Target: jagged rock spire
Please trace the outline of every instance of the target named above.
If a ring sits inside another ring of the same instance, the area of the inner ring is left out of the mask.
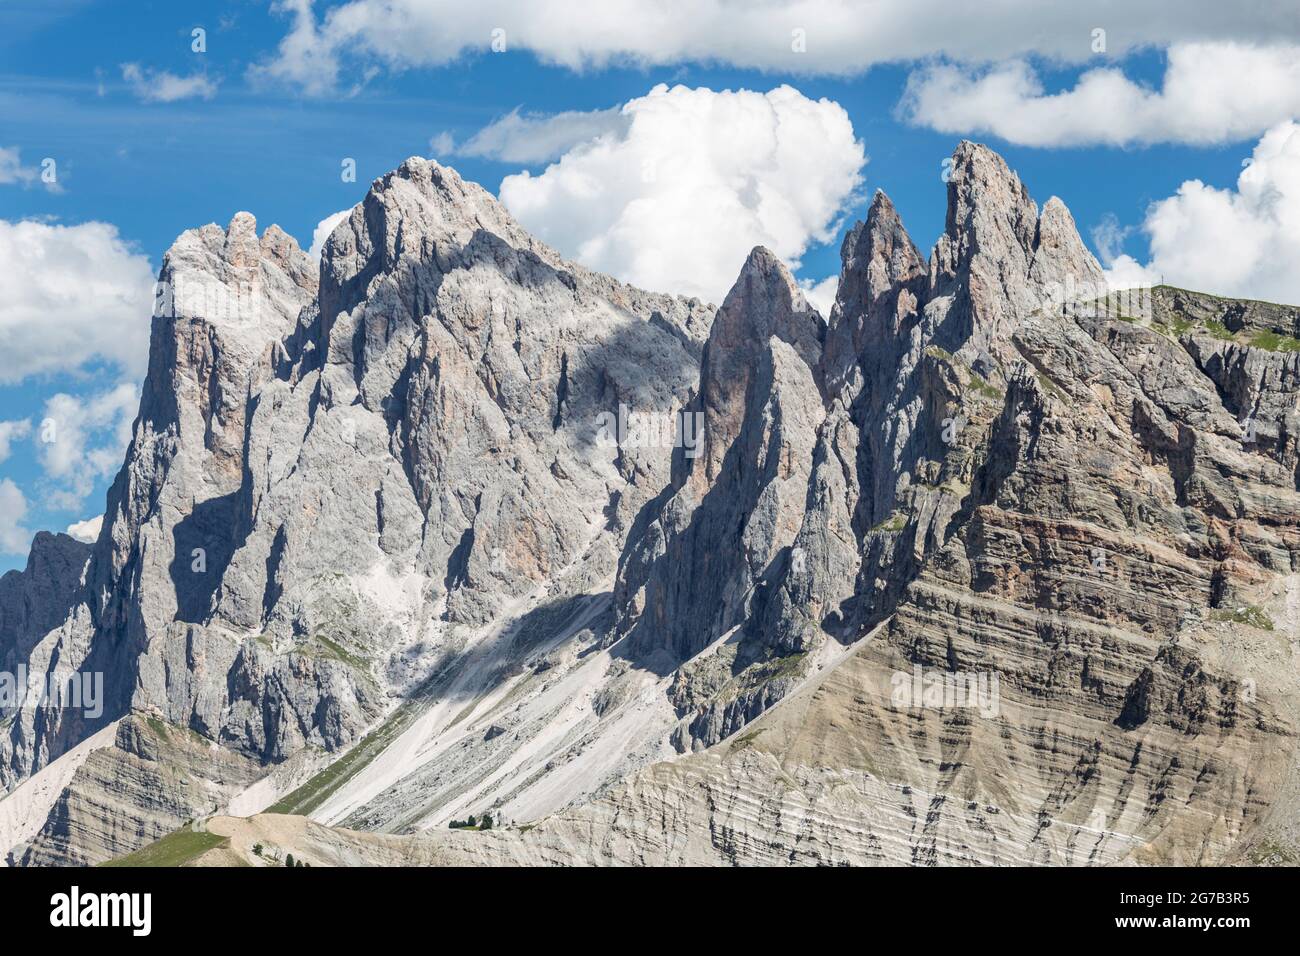
[[[854,225],[841,246],[842,276],[829,324],[823,365],[828,394],[835,395],[855,378],[860,388],[862,375],[856,371],[858,362],[871,355],[892,362],[890,342],[897,340],[905,328],[914,320],[925,274],[925,263],[905,228],[894,204],[883,191],[876,191],[865,221]]]
[[[657,669],[670,669],[749,616],[778,555],[792,540],[803,506],[817,428],[824,414],[818,373],[823,329],[820,316],[805,301],[787,267],[770,251],[761,247],[753,249],[715,319],[705,348],[698,397],[686,410],[686,416],[702,414],[705,437],[703,457],[693,461],[679,451],[673,485],[629,541],[622,560],[615,596],[617,634],[632,634],[633,651]]]
[[[723,458],[741,429],[750,381],[773,337],[790,345],[807,366],[816,367],[820,356],[822,331],[819,317],[807,302],[787,267],[769,250],[759,245],[750,252],[736,281],[716,315],[705,348],[700,381],[701,406],[705,417],[705,450],[703,475],[710,481],[716,478]]]
[[[938,303],[933,311],[936,324],[944,326],[938,344],[954,352],[964,349],[975,359],[987,363],[986,372],[994,372],[988,357],[1010,361],[1009,336],[1021,318],[1059,302],[1066,288],[1099,285],[1103,272],[1078,236],[1068,211],[1058,198],[1048,202],[1041,217],[1027,189],[1001,156],[984,145],[962,140],[952,155],[945,233],[935,245],[930,265],[930,298]]]

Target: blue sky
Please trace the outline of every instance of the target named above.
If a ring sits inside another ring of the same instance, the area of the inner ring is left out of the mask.
[[[8,183],[0,161],[0,220],[66,226],[103,223],[116,227],[122,249],[147,258],[151,270],[180,231],[249,210],[264,227],[275,221],[307,247],[320,220],[361,200],[369,182],[411,155],[433,155],[439,134],[460,145],[516,108],[526,115],[603,110],[645,97],[656,84],[765,93],[787,83],[811,102],[825,98],[842,108],[867,156],[858,187],[839,204],[834,219],[852,223],[877,187],[892,196],[917,244],[926,250],[942,229],[945,199],[940,164],[963,134],[989,143],[1003,154],[1040,203],[1054,193],[1066,200],[1084,236],[1111,220],[1134,268],[1180,268],[1179,281],[1195,285],[1197,266],[1151,244],[1169,230],[1188,243],[1210,227],[1176,198],[1184,182],[1201,181],[1208,203],[1240,213],[1243,165],[1267,131],[1296,118],[1291,101],[1239,105],[1212,128],[1183,129],[1176,95],[1151,100],[1171,73],[1171,57],[1215,34],[1212,18],[1196,33],[1197,11],[1162,39],[1159,26],[1136,24],[1109,54],[1089,51],[1086,20],[1065,24],[1065,50],[1030,33],[1017,48],[982,57],[941,38],[922,56],[895,61],[864,53],[862,62],[795,60],[799,73],[733,49],[706,60],[688,50],[578,50],[579,66],[554,64],[569,55],[552,40],[521,43],[500,54],[449,35],[442,53],[412,52],[378,28],[324,38],[330,4],[315,4],[319,52],[337,71],[322,90],[302,78],[301,64],[267,70],[289,58],[280,46],[295,23],[291,3],[274,10],[255,0],[119,3],[108,0],[8,0],[0,9],[0,150],[15,150]],[[29,430],[0,447],[0,480],[19,490],[26,508],[0,552],[0,571],[26,563],[14,535],[67,525],[100,514],[114,468],[43,458],[36,427],[60,392],[86,404],[140,375],[118,356],[92,353],[80,360],[48,360],[0,379],[0,422],[30,422]],[[1081,79],[1096,69],[1118,70],[1132,87],[1098,108],[1090,95],[1060,103],[1060,123],[1035,121],[1043,96],[1080,89]],[[523,168],[540,177],[549,166],[454,152],[438,157],[493,192]],[[826,243],[803,237],[798,276],[815,283],[837,273],[840,230]],[[1038,87],[1013,91],[990,115],[984,78],[1010,62],[1027,65]],[[1285,76],[1295,48],[1268,44],[1295,40],[1294,30],[1244,24],[1240,41],[1265,50]],[[108,413],[86,416],[79,456],[114,450],[121,424]],[[1112,108],[1118,123],[1136,108],[1151,110],[1146,132],[1099,133],[1087,110]],[[1280,292],[1253,274],[1217,276],[1207,272],[1201,286],[1234,293],[1254,282],[1276,297]],[[945,92],[940,106],[901,108],[909,82]],[[193,94],[161,102],[167,80],[190,82]],[[958,85],[943,89],[930,68],[952,63]],[[1240,99],[1250,77],[1225,77],[1223,96]],[[56,161],[57,184],[44,184],[36,174],[46,156]],[[356,159],[357,182],[341,182],[340,162]],[[195,27],[206,29],[206,52],[191,50]],[[350,0],[356,14],[372,13],[371,0]],[[6,286],[30,283],[31,274],[5,275]],[[816,163],[823,143],[808,141],[808,163]],[[130,326],[129,309],[110,319]]]

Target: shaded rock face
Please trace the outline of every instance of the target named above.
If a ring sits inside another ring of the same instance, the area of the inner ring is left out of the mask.
[[[718,311],[704,350],[698,395],[684,412],[700,424],[701,446],[676,450],[672,485],[650,505],[629,540],[615,593],[615,638],[627,637],[626,653],[666,674],[739,624],[758,619],[757,604],[792,541],[802,515],[814,439],[823,414],[818,367],[823,329],[820,317],[808,306],[788,270],[765,248],[753,250],[737,282]]]
[[[105,689],[103,713],[94,718],[74,709],[24,708],[17,713],[0,746],[0,776],[11,782],[31,772],[102,724],[123,714],[137,697],[171,715],[203,707],[195,698],[192,660],[213,652],[217,668],[231,663],[237,649],[204,633],[188,633],[187,624],[205,620],[216,583],[234,547],[235,500],[242,484],[245,419],[249,395],[272,375],[273,345],[315,290],[314,274],[291,238],[272,226],[259,240],[252,217],[241,213],[225,231],[213,225],[182,234],[166,257],[161,273],[149,368],[126,462],[111,489],[99,542],[82,553],[77,589],[65,592],[62,620],[43,631],[27,664],[33,674],[62,676],[76,672],[102,675]],[[171,674],[180,679],[174,685],[153,670],[164,655],[186,664]],[[190,659],[171,649],[188,643]]]
[[[167,257],[142,410],[96,546],[42,535],[25,571],[0,578],[0,662],[47,671],[104,671],[107,709],[96,721],[69,711],[17,712],[0,725],[0,778],[9,788],[123,714],[115,744],[88,756],[19,860],[95,859],[134,848],[174,820],[208,812],[268,765],[358,745],[351,779],[294,791],[284,803],[321,821],[392,832],[418,831],[487,809],[542,820],[533,830],[418,837],[411,859],[607,863],[1197,863],[1225,861],[1289,814],[1295,792],[1300,562],[1299,356],[1278,345],[1294,310],[1158,288],[1138,321],[1076,306],[1097,299],[1103,276],[1059,199],[1038,207],[1001,157],[968,142],[953,154],[944,233],[924,257],[883,192],[844,240],[838,302],[823,321],[773,254],[755,248],[721,307],[641,292],[567,262],[522,231],[490,195],[434,163],[412,159],[377,183],[328,240],[319,270],[274,226],[259,237],[250,216],[184,234]],[[140,714],[169,726],[192,785],[173,787],[158,767],[158,733]],[[190,760],[198,740],[220,748],[221,761]],[[382,859],[401,858],[401,843],[384,840]]]
[[[1068,212],[1059,200],[1051,200],[1040,214],[1025,188],[994,152],[964,142],[953,156],[946,229],[926,264],[908,236],[891,202],[878,192],[865,220],[843,242],[841,288],[811,377],[822,385],[823,409],[806,417],[802,443],[811,466],[786,497],[805,500],[792,537],[784,538],[785,560],[748,584],[749,630],[760,637],[723,660],[731,674],[720,675],[713,660],[698,680],[685,679],[678,705],[699,712],[693,746],[713,744],[793,688],[804,668],[800,656],[815,653],[828,637],[853,642],[893,609],[926,560],[968,516],[969,496],[1016,362],[1023,363],[1012,339],[1017,327],[1068,288],[1091,288],[1101,281],[1101,271],[1078,237]],[[666,553],[660,563],[683,571],[668,593],[681,597],[697,575]],[[688,623],[713,612],[716,602],[707,599],[694,609],[678,606],[673,619]]]

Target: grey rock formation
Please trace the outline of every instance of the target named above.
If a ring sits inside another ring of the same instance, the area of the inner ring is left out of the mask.
[[[947,226],[925,271],[883,196],[845,243],[845,271],[826,339],[824,378],[831,386],[797,547],[807,555],[803,577],[790,570],[763,628],[772,637],[805,634],[832,598],[823,633],[855,644],[847,656],[773,708],[788,689],[776,679],[740,695],[750,706],[728,710],[754,722],[727,741],[739,721],[694,725],[707,751],[641,771],[586,806],[554,815],[532,830],[477,842],[441,841],[439,852],[483,861],[565,859],[588,863],[1203,863],[1237,859],[1270,832],[1295,841],[1296,641],[1300,634],[1297,521],[1300,505],[1292,448],[1295,356],[1242,321],[1225,336],[1222,317],[1180,307],[1178,323],[1084,314],[1061,290],[1094,296],[1098,272],[1057,200],[1037,215],[1020,182],[988,150],[963,143],[955,155]],[[736,688],[699,681],[707,718]],[[1225,314],[1286,314],[1224,302]],[[1198,302],[1205,297],[1157,293],[1156,301]],[[1280,319],[1262,330],[1284,336]]]
[[[749,650],[728,661],[734,680],[720,680],[713,665],[679,697],[681,705],[699,709],[694,745],[715,743],[781,697],[804,669],[802,658],[828,637],[851,643],[893,610],[906,585],[965,515],[958,513],[974,479],[979,453],[1019,355],[1011,335],[1027,317],[1060,297],[1062,289],[1093,288],[1101,281],[1101,269],[1086,251],[1062,202],[1052,199],[1039,214],[1027,191],[994,152],[965,142],[954,153],[946,229],[925,266],[886,195],[877,193],[865,223],[852,230],[843,244],[843,279],[814,378],[825,383],[826,415],[807,415],[804,436],[812,466],[804,510],[785,563],[767,574],[763,606],[751,610],[752,629],[763,636],[765,653]],[[687,627],[718,604],[708,599],[660,613],[660,630]],[[664,554],[662,564],[682,568],[679,556]],[[702,580],[685,567],[681,582]],[[726,498],[745,511],[736,493]],[[668,593],[688,593],[683,583]],[[758,659],[763,668],[744,673]]]
[[[609,581],[627,523],[668,478],[668,449],[601,441],[601,416],[625,407],[671,416],[690,395],[711,310],[701,302],[645,293],[568,263],[520,230],[490,195],[435,164],[414,159],[381,180],[329,240],[320,270],[274,225],[259,238],[251,215],[185,233],[165,256],[144,396],[125,464],[110,493],[103,534],[89,555],[69,540],[53,573],[42,540],[28,572],[5,584],[20,606],[4,608],[5,660],[107,674],[107,711],[94,725],[71,710],[23,712],[4,728],[4,781],[12,786],[106,722],[131,711],[152,713],[256,760],[279,762],[304,749],[344,747],[481,636],[480,630],[530,593]]]
[[[718,312],[705,347],[698,396],[684,409],[699,444],[676,449],[672,485],[651,506],[630,538],[615,594],[615,637],[628,637],[627,654],[668,672],[741,623],[755,618],[762,592],[793,537],[802,514],[814,436],[823,414],[818,372],[823,331],[821,319],[804,300],[788,270],[765,248],[752,251],[738,280]]]

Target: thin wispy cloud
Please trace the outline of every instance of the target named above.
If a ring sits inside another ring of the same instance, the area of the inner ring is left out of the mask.
[[[28,503],[21,489],[10,478],[0,478],[0,554],[17,555],[26,555],[34,533],[23,525],[28,509]]]
[[[167,103],[196,98],[211,100],[217,93],[218,83],[201,71],[183,77],[166,70],[153,70],[136,63],[126,63],[121,65],[122,78],[136,97],[145,102]]]
[[[14,443],[28,436],[31,430],[31,421],[25,420],[0,421],[0,464],[10,457]]]
[[[622,108],[590,111],[566,111],[551,115],[522,113],[517,108],[476,133],[462,144],[456,144],[446,133],[434,138],[430,144],[435,153],[489,158],[507,162],[530,164],[556,159],[576,146],[594,141],[605,135],[617,135],[625,133],[632,119]]]
[[[43,167],[34,166],[23,164],[20,147],[0,147],[0,185],[16,185],[27,187],[41,185],[51,192],[62,192],[61,187],[57,179],[57,167],[48,159]]]

